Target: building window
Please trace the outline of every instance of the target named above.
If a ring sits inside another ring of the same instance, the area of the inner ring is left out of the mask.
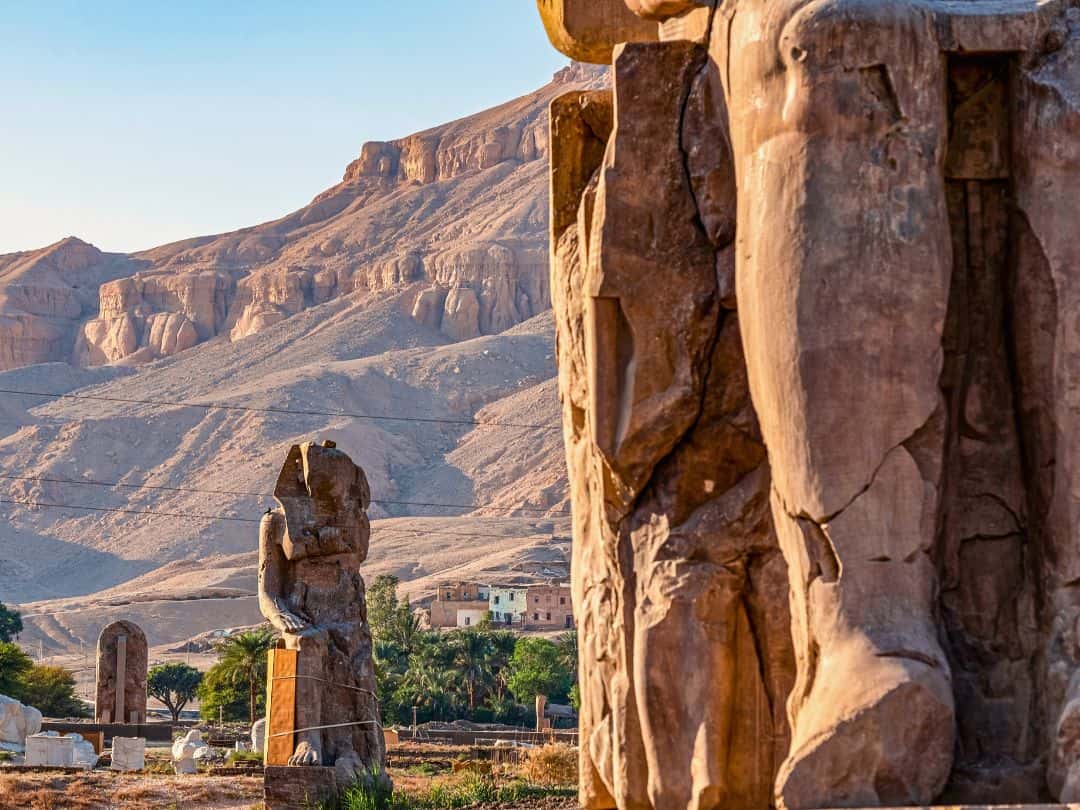
[[[538,604],[540,602],[540,598],[538,597],[534,597],[534,603]]]
[[[534,621],[538,621],[539,619],[539,614],[534,612],[533,617]]]
[[[573,620],[572,616],[565,616],[565,628],[572,628],[573,624]]]
[[[551,614],[552,613],[548,612],[546,614],[546,620],[549,621],[551,620]]]
[[[515,596],[516,595],[512,592],[511,591],[508,595],[508,599],[511,601],[513,601]]]
[[[499,604],[500,598],[498,595],[495,595],[493,599],[493,603],[497,605]]]
[[[566,598],[564,597],[560,597],[560,603],[561,605],[565,605],[566,603]]]
[[[464,618],[464,625],[468,627],[471,623],[471,617],[467,616],[465,617]]]

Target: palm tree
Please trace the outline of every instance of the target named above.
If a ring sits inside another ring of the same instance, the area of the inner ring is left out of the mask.
[[[468,706],[470,714],[475,710],[478,687],[485,685],[491,678],[493,671],[493,659],[494,647],[488,634],[471,630],[458,632],[453,641],[453,661],[455,668],[464,681],[468,698]]]
[[[577,680],[578,660],[578,635],[577,630],[571,630],[559,635],[555,640],[560,652],[560,658],[563,664],[573,675],[574,682]]]
[[[216,647],[219,657],[219,663],[228,679],[237,684],[246,683],[249,691],[249,718],[252,723],[257,719],[257,703],[260,682],[266,677],[268,652],[275,642],[275,635],[271,630],[263,629],[240,633],[223,640]]]
[[[402,679],[400,689],[410,698],[409,702],[415,707],[430,706],[434,718],[439,719],[452,704],[453,674],[438,665],[435,661],[415,655],[410,658],[409,668]]]

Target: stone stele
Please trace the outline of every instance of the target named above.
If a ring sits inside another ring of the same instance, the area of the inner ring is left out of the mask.
[[[282,469],[274,492],[280,508],[265,514],[260,527],[259,600],[263,615],[282,633],[285,650],[295,651],[292,675],[272,677],[270,704],[280,706],[286,695],[290,702],[292,752],[287,765],[333,767],[340,787],[374,775],[385,780],[385,750],[377,701],[371,638],[367,623],[364,583],[358,568],[367,556],[370,530],[366,511],[371,497],[365,473],[331,442],[293,446]],[[274,726],[272,707],[268,735],[281,734]],[[268,736],[268,756],[275,742]]]
[[[142,629],[130,621],[118,621],[108,625],[102,630],[98,640],[96,678],[96,721],[102,723],[142,724],[146,722],[148,656],[147,640]]]
[[[627,37],[613,50],[613,93],[570,93],[552,104],[552,278],[566,441],[574,507],[574,599],[581,626],[581,798],[586,807],[846,807],[948,803],[1027,803],[1080,800],[1080,463],[1072,465],[1080,423],[1080,237],[1080,7],[1062,0],[594,0],[581,24],[630,11],[656,24],[655,36]],[[541,0],[539,7],[555,46],[573,56],[601,36],[570,46],[578,3]]]

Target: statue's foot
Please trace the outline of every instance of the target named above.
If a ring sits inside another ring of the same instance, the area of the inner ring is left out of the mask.
[[[811,693],[798,716],[790,755],[781,766],[776,783],[778,806],[790,810],[807,810],[811,808],[928,805],[943,789],[952,765],[954,740],[954,705],[945,657],[901,654],[880,655],[864,643],[849,646],[847,651],[821,657]]]
[[[319,751],[307,741],[301,741],[296,747],[293,754],[288,761],[288,766],[315,766],[320,764],[321,760],[321,756]]]

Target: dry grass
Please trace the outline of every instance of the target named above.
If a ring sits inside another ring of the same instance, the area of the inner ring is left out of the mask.
[[[559,786],[576,785],[578,778],[578,753],[576,748],[556,743],[551,743],[538,748],[529,750],[526,758],[521,765],[521,774],[529,783],[548,786]]]
[[[262,779],[249,777],[159,777],[152,775],[120,775],[105,770],[78,775],[22,774],[0,773],[0,810],[152,810],[176,808],[180,810],[223,810],[227,808],[246,808],[261,800]]]

